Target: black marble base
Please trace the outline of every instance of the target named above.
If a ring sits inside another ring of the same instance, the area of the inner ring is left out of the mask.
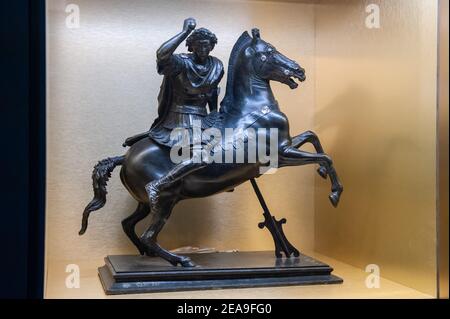
[[[158,257],[132,256],[107,256],[103,267],[99,268],[99,275],[106,294],[122,294],[156,292],[211,289],[278,286],[324,284],[334,284],[343,283],[342,279],[331,274],[333,269],[328,265],[302,254],[297,258],[275,258],[274,252],[265,252],[211,253],[187,255],[196,263],[198,267],[191,268],[175,267]]]

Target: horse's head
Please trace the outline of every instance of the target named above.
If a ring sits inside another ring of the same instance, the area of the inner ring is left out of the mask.
[[[277,50],[274,46],[261,39],[260,34],[258,29],[252,29],[252,40],[250,46],[245,51],[245,55],[252,60],[251,61],[255,74],[261,78],[267,80],[274,80],[288,85],[292,89],[298,88],[298,83],[293,79],[296,78],[301,82],[305,81],[305,70],[296,62],[288,58]]]

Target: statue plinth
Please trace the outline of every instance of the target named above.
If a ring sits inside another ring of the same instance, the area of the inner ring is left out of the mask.
[[[319,284],[338,284],[344,281],[340,278],[331,274],[333,270],[330,266],[303,254],[298,257],[284,258],[276,258],[272,251],[263,251],[259,252],[244,252],[228,253],[224,252],[214,253],[192,254],[188,255],[197,267],[177,267],[168,265],[166,261],[158,257],[153,257],[126,255],[109,256],[105,258],[105,265],[99,269],[99,274],[105,293],[109,295],[177,291],[234,288],[266,287]]]

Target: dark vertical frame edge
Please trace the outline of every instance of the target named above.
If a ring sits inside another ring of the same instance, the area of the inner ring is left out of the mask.
[[[0,273],[2,277],[0,288],[0,298],[17,299],[30,298],[39,299],[44,297],[45,226],[45,122],[46,99],[45,76],[45,0],[0,1],[0,34],[2,46],[0,53],[0,104],[1,108],[0,145],[2,152],[1,161],[2,167],[0,188],[2,220],[0,224],[0,242],[2,246],[0,261]]]
[[[29,94],[30,98],[29,111],[29,191],[28,254],[28,275],[27,298],[43,298],[44,294],[45,250],[45,203],[46,135],[46,23],[46,11],[45,0],[29,0],[29,33],[30,45]]]

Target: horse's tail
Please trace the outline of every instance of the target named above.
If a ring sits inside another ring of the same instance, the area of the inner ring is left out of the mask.
[[[83,235],[87,229],[89,216],[92,211],[96,211],[104,206],[106,202],[106,196],[107,192],[106,188],[107,182],[111,176],[111,174],[115,167],[123,164],[124,156],[119,156],[117,157],[107,158],[100,161],[95,165],[92,175],[93,185],[94,197],[84,210],[82,220],[82,224],[80,232],[79,230],[79,235]]]

